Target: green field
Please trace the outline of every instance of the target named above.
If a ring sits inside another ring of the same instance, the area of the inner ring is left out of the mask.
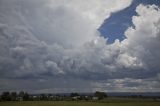
[[[23,101],[19,102],[0,102],[0,106],[160,106],[160,102],[148,101],[122,101],[121,102],[119,101],[120,102],[116,101],[117,102],[111,101],[97,101],[93,102],[92,100],[92,102],[80,101]]]

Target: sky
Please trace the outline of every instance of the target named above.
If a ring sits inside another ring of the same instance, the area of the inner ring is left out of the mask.
[[[7,91],[19,91],[23,90],[32,93],[59,93],[82,92],[93,92],[97,91],[112,92],[160,92],[160,31],[160,0],[0,0],[0,92]]]
[[[102,33],[100,34],[106,38],[108,38],[108,43],[113,43],[117,38],[121,41],[126,38],[124,33],[128,27],[133,25],[132,22],[132,16],[136,15],[137,14],[135,10],[136,8],[139,4],[150,5],[154,4],[158,6],[160,6],[160,1],[158,0],[133,0],[132,4],[128,7],[124,9],[119,11],[120,12],[112,13],[112,15],[107,19],[106,19],[99,29],[99,31]]]

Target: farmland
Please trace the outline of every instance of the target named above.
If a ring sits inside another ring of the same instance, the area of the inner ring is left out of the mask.
[[[160,102],[159,101],[155,101],[150,99],[145,100],[139,99],[121,99],[123,98],[116,99],[113,98],[99,101],[17,101],[13,102],[13,101],[8,102],[10,101],[4,102],[0,102],[0,106],[160,106]]]

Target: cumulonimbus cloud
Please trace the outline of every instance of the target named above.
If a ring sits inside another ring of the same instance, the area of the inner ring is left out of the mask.
[[[97,30],[106,18],[110,16],[112,12],[116,12],[129,6],[132,1],[130,0],[121,1],[117,0],[112,1],[108,0],[87,0],[83,1],[77,0],[33,0],[1,0],[0,5],[0,72],[2,78],[45,78],[45,76],[50,76],[63,79],[72,78],[82,79],[90,82],[90,80],[99,80],[131,78],[135,79],[156,78],[160,68],[158,64],[160,63],[159,47],[160,29],[160,11],[158,7],[154,5],[149,6],[139,5],[136,10],[138,16],[134,16],[132,19],[134,26],[127,29],[125,33],[126,39],[121,42],[117,40],[112,44],[107,44],[107,39],[101,37]]]

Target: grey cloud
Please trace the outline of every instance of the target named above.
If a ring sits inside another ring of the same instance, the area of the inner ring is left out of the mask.
[[[34,84],[33,89],[38,92],[46,91],[54,91],[61,92],[56,89],[61,89],[66,87],[66,93],[70,89],[75,90],[79,90],[85,86],[84,91],[99,89],[106,90],[102,88],[118,90],[115,87],[121,88],[125,87],[125,89],[133,90],[135,86],[142,82],[143,86],[135,89],[139,90],[142,87],[153,86],[156,90],[160,86],[156,86],[158,79],[160,58],[159,39],[160,18],[159,14],[160,10],[155,6],[144,6],[142,5],[138,6],[136,10],[139,15],[133,17],[133,23],[135,28],[131,27],[126,30],[126,39],[121,42],[117,40],[112,44],[107,44],[107,39],[100,36],[96,27],[101,25],[104,19],[109,17],[111,12],[115,12],[124,8],[130,5],[131,1],[121,2],[122,6],[111,3],[105,5],[113,5],[114,8],[106,7],[102,7],[105,2],[93,1],[91,7],[82,8],[82,6],[87,4],[90,0],[81,3],[73,1],[64,4],[58,0],[51,1],[49,0],[44,1],[42,0],[38,1],[36,0],[32,1],[18,0],[1,0],[0,7],[0,74],[1,78],[0,85],[1,90],[9,88],[12,89],[19,89],[23,88],[23,82],[29,85],[25,88],[31,89]],[[98,10],[88,11],[97,4]],[[13,84],[9,85],[6,83],[18,82],[18,84],[14,86]],[[149,83],[155,81],[155,84],[149,86]],[[157,79],[153,81],[148,80],[156,77]],[[118,83],[116,79],[120,79],[121,83]],[[79,83],[83,83],[80,87]],[[103,86],[103,81],[105,82]],[[75,8],[75,10],[71,8]],[[97,83],[93,83],[97,81]]]

